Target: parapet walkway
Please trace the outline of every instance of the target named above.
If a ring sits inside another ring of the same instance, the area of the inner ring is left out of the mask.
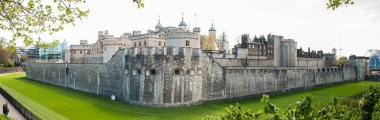
[[[8,105],[9,111],[8,116],[14,119],[15,120],[27,120],[12,106],[14,105],[11,105],[9,101],[7,101],[0,93],[0,104],[1,102],[0,106],[1,104],[0,109],[2,111],[0,111],[2,115],[3,107],[1,106],[5,103],[9,104]]]

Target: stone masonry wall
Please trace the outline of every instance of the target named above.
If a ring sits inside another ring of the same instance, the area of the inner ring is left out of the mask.
[[[300,67],[287,68],[283,67],[253,67],[249,68],[237,67],[230,67],[225,69],[226,73],[225,78],[226,81],[225,86],[225,98],[232,98],[253,95],[257,94],[277,91],[281,91],[298,88],[309,88],[320,85],[324,85],[334,83],[355,80],[356,78],[354,66],[353,68],[348,66],[344,68],[334,68],[312,69],[307,69]]]
[[[256,95],[263,93],[279,91],[284,91],[292,89],[306,88],[358,79],[357,69],[362,69],[362,67],[352,66],[346,66],[342,68],[313,68],[302,66],[298,67],[252,66],[223,66],[228,63],[221,63],[199,49],[186,47],[182,48],[167,47],[161,49],[155,48],[133,49],[119,50],[106,64],[71,64],[27,63],[26,67],[27,73],[27,77],[39,81],[105,96],[115,95],[117,99],[131,103],[145,106],[162,107],[168,107],[198,104],[204,101],[210,101]],[[247,64],[255,64],[255,62],[251,62]]]
[[[108,63],[104,64],[71,64],[49,63],[27,63],[26,68],[27,78],[33,79],[39,81],[46,83],[54,84],[60,86],[71,88],[77,90],[93,93],[101,95],[108,96],[115,95],[117,99],[122,98],[122,84],[123,72],[124,66],[120,65],[124,63],[124,51],[118,51],[114,56]],[[65,68],[67,64],[67,69]]]

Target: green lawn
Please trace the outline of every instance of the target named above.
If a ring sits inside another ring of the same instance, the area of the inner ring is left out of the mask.
[[[175,108],[154,108],[137,106],[118,101],[111,101],[110,99],[92,94],[82,92],[30,80],[25,78],[25,73],[14,73],[10,74],[0,74],[0,86],[12,95],[16,99],[38,116],[43,119],[52,120],[72,119],[83,120],[106,119],[182,119],[200,119],[210,114],[216,115],[223,111],[228,105],[238,102],[242,105],[244,109],[254,109],[256,112],[261,105],[259,102],[259,98],[255,98],[237,101],[216,102],[189,107]],[[326,104],[330,99],[331,96],[343,97],[355,95],[367,89],[369,84],[380,84],[380,82],[362,81],[340,85],[336,85],[328,87],[312,89],[305,91],[277,95],[273,95],[271,98],[275,104],[284,109],[290,104],[295,104],[297,100],[301,100],[305,95],[310,94],[314,96],[314,101],[319,101]]]

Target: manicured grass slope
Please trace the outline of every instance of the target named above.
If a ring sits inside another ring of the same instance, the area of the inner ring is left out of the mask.
[[[16,99],[20,101],[25,106],[43,119],[53,120],[64,119],[90,120],[101,119],[182,119],[200,119],[205,117],[210,114],[216,115],[223,112],[224,108],[230,105],[238,102],[242,105],[244,109],[254,109],[256,112],[261,105],[259,102],[259,98],[255,98],[237,101],[215,102],[195,106],[178,108],[154,108],[131,105],[120,101],[112,101],[108,98],[69,89],[26,79],[25,77],[25,73],[15,73],[11,74],[0,74],[0,86],[12,95]],[[330,99],[331,96],[342,97],[351,96],[359,93],[367,89],[369,84],[380,84],[377,82],[363,81],[361,82],[355,82],[346,84],[314,89],[299,92],[274,95],[270,99],[283,110],[290,104],[295,104],[297,100],[301,100],[308,94],[314,95],[314,101],[319,101],[326,104]]]

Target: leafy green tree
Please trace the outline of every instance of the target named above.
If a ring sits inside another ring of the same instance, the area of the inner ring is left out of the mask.
[[[334,10],[338,8],[343,5],[347,5],[345,6],[349,5],[353,5],[354,4],[353,0],[329,0],[329,2],[327,4],[327,8],[330,9]]]
[[[379,106],[380,100],[379,102],[380,96],[380,85],[371,85],[369,89],[364,94],[360,102],[361,118],[361,119],[366,120],[371,120],[373,116],[377,118],[379,118],[379,114],[380,110],[379,111]]]
[[[0,120],[12,120],[14,119],[3,114],[0,114]]]
[[[64,30],[65,26],[71,25],[75,26],[75,22],[84,18],[87,17],[90,12],[89,10],[86,10],[80,7],[80,4],[83,4],[87,1],[83,0],[44,0],[46,1],[38,0],[0,0],[0,30],[13,32],[13,36],[8,43],[9,46],[15,46],[15,41],[21,39],[24,43],[27,47],[28,46],[34,43],[44,48],[58,44],[58,40],[54,40],[53,44],[40,43],[32,39],[32,34],[41,33],[47,33],[52,34]],[[138,8],[144,7],[142,0],[133,0],[133,2],[137,3]]]
[[[263,114],[266,114],[267,116],[266,120],[267,119],[279,120],[280,119],[279,112],[278,114],[279,108],[277,106],[270,102],[272,101],[269,99],[269,95],[267,95],[263,94],[263,96],[260,101],[263,105],[264,104],[263,110]]]
[[[26,61],[28,58],[28,56],[24,54],[22,55],[21,56],[20,60],[21,64],[22,62],[26,62]]]
[[[17,51],[13,48],[15,47],[12,47],[8,48],[6,44],[3,40],[0,40],[0,64],[2,64],[7,67],[10,66],[14,65],[13,64],[13,62],[10,62],[13,60],[10,60],[12,56],[16,55],[17,53]]]
[[[344,98],[338,99],[332,96],[331,102],[327,104],[323,105],[320,103],[317,105],[312,105],[312,101],[313,97],[311,95],[307,95],[303,100],[297,102],[295,107],[289,106],[287,110],[280,116],[278,111],[279,109],[270,101],[269,96],[264,94],[261,100],[262,105],[263,103],[262,109],[258,113],[254,113],[250,110],[246,111],[242,110],[241,106],[238,103],[234,106],[232,105],[225,110],[226,114],[221,114],[217,117],[209,116],[205,119],[210,120],[255,120],[259,119],[270,120],[380,120],[380,85],[371,85],[369,89],[363,95],[360,101],[356,99],[352,98]]]
[[[347,57],[339,57],[336,62],[336,63],[338,66],[342,66],[348,63],[348,61]]]

